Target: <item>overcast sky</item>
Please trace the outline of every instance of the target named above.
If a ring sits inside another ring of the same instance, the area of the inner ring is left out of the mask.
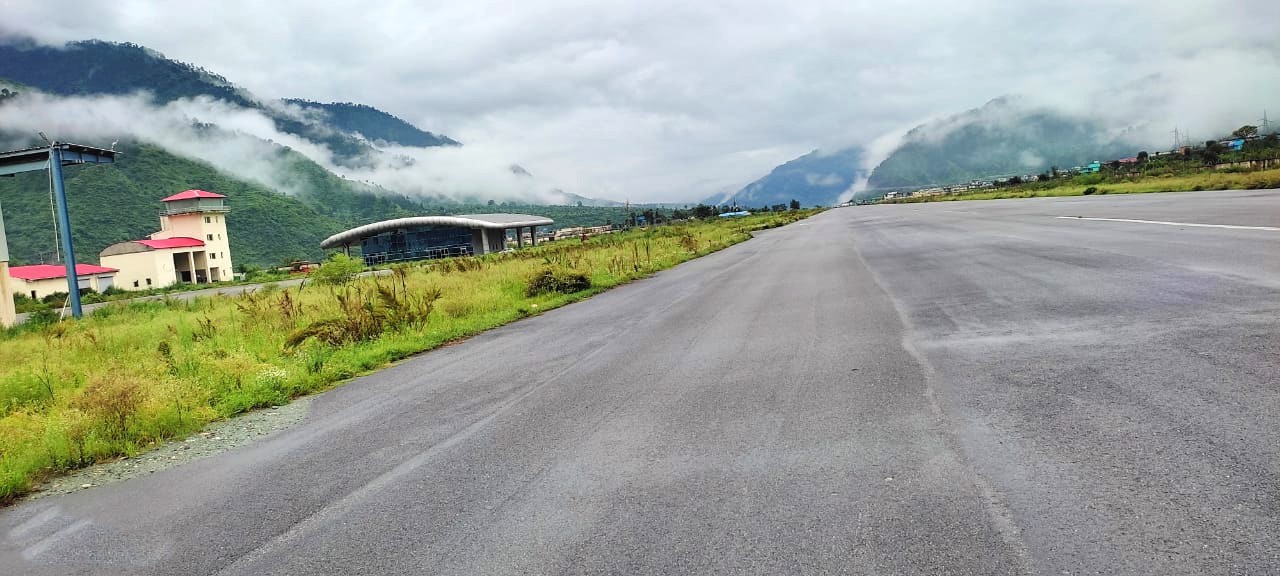
[[[976,107],[1000,94],[1019,93],[1100,114],[1116,112],[1107,99],[1152,107],[1150,121],[1200,129],[1255,120],[1269,103],[1280,118],[1280,3],[1275,0],[1127,2],[1072,0],[951,1],[671,2],[665,0],[603,1],[327,2],[262,1],[172,2],[121,0],[78,4],[0,0],[0,28],[51,42],[91,38],[138,43],[218,73],[262,96],[368,103],[423,127],[510,157],[536,174],[582,195],[646,201],[688,201],[739,187],[812,148],[866,144],[925,120]]]

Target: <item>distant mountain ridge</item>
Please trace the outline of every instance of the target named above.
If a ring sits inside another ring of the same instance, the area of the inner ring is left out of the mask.
[[[109,243],[141,237],[154,231],[158,199],[186,188],[202,188],[230,195],[234,217],[227,221],[238,263],[266,265],[294,258],[319,258],[319,239],[347,227],[399,216],[486,211],[485,200],[461,202],[438,196],[408,196],[371,184],[344,179],[298,150],[212,124],[191,123],[200,137],[210,135],[250,151],[245,160],[265,162],[276,168],[292,193],[222,171],[201,160],[186,158],[129,134],[121,134],[118,149],[123,153],[116,165],[68,169],[67,174],[75,237],[81,261],[96,261],[96,252]],[[182,99],[213,98],[260,113],[273,121],[277,129],[327,147],[339,165],[360,166],[372,161],[382,145],[410,147],[460,146],[456,140],[420,129],[395,116],[372,107],[349,103],[323,104],[304,100],[263,101],[218,75],[192,65],[165,59],[162,54],[137,45],[95,41],[74,42],[55,48],[24,41],[0,40],[0,85],[12,91],[0,103],[0,107],[21,105],[38,92],[59,96],[127,95],[146,90],[158,105]],[[0,192],[14,261],[37,263],[53,257],[47,186],[42,174],[0,179]],[[563,225],[603,224],[608,218],[621,223],[626,216],[565,206],[537,208]],[[0,125],[0,139],[15,147],[36,145],[35,136]],[[564,195],[565,204],[599,203],[577,195]],[[531,211],[528,205],[502,203],[504,211]],[[56,136],[74,142],[79,135],[68,131]]]
[[[860,148],[851,148],[828,153],[817,149],[777,167],[768,174],[732,194],[715,196],[705,199],[705,203],[715,205],[736,205],[741,207],[760,208],[797,201],[804,206],[820,205],[825,206],[835,204],[843,193],[867,175],[861,166],[863,158]]]
[[[1086,164],[1093,160],[1103,160],[1136,155],[1140,145],[1128,139],[1126,133],[1095,119],[1074,116],[1031,104],[1018,97],[1001,97],[993,100],[981,107],[918,126],[906,134],[898,148],[872,171],[867,184],[869,191],[967,182],[973,179],[1041,173],[1055,166],[1062,168]]]
[[[307,110],[318,110],[324,114],[328,124],[344,131],[358,134],[374,142],[413,147],[457,146],[461,143],[446,136],[434,134],[420,129],[401,118],[367,105],[347,102],[337,103],[322,103],[301,99],[286,99],[285,102]]]
[[[862,148],[854,147],[826,154],[814,151],[774,168],[770,173],[733,194],[708,198],[709,203],[755,206],[769,205],[795,198],[805,205],[833,205],[862,178],[867,179],[859,189],[859,198],[877,197],[887,190],[967,182],[974,179],[1042,173],[1054,166],[1066,168],[1090,162],[1136,155],[1140,147],[1125,131],[1091,118],[1078,117],[1031,104],[1019,97],[999,97],[978,108],[917,126],[906,134],[896,149],[868,173],[863,164],[865,159]]]
[[[0,44],[0,76],[58,95],[128,94],[139,91],[147,91],[161,104],[184,98],[210,97],[246,108],[258,110],[273,120],[278,130],[306,138],[329,147],[337,163],[347,166],[361,166],[370,163],[378,151],[357,137],[356,132],[370,139],[392,134],[388,140],[412,139],[429,142],[426,146],[457,145],[457,141],[419,130],[392,115],[373,108],[347,104],[312,104],[337,121],[317,124],[286,113],[286,107],[258,98],[219,75],[194,65],[169,59],[158,52],[132,43],[117,43],[94,40],[71,42],[62,47],[42,46],[27,39]]]

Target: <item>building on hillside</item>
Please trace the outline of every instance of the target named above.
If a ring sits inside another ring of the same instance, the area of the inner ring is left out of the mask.
[[[553,226],[554,221],[545,217],[523,214],[476,214],[452,216],[424,216],[393,219],[365,225],[330,236],[321,243],[321,248],[328,249],[340,248],[349,253],[353,245],[359,245],[361,256],[367,265],[404,261],[487,254],[506,250],[507,230],[514,230],[516,245],[523,246],[525,238],[536,244],[538,226]],[[523,228],[529,228],[531,233],[525,234]]]
[[[36,265],[9,267],[9,275],[14,280],[12,288],[15,294],[20,294],[36,300],[55,293],[65,293],[68,288],[66,268],[65,264],[40,264]],[[119,271],[117,269],[89,264],[77,263],[75,267],[79,289],[83,292],[87,289],[102,292],[113,286],[115,277]]]
[[[160,214],[161,230],[150,235],[149,239],[120,242],[107,247],[100,254],[100,263],[120,270],[116,283],[121,289],[136,290],[164,287],[178,283],[204,284],[231,280],[233,276],[232,259],[226,227],[226,216],[229,210],[225,196],[201,190],[188,190],[163,199],[164,207]]]

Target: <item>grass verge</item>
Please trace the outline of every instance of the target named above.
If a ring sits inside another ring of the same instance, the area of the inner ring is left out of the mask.
[[[911,203],[966,200],[977,200],[1064,196],[1076,196],[1091,194],[1122,194],[1208,190],[1228,190],[1280,188],[1280,168],[1248,172],[1216,171],[1179,175],[1121,177],[1108,179],[1100,178],[1095,181],[1055,183],[1029,183],[1002,189],[965,194],[899,198],[885,203]]]
[[[49,476],[124,455],[134,455],[168,439],[192,434],[210,422],[319,391],[386,364],[542,311],[552,309],[748,239],[751,231],[784,225],[816,213],[810,210],[687,223],[547,244],[513,253],[399,265],[390,276],[335,280],[335,284],[282,289],[272,287],[241,295],[110,304],[79,321],[17,327],[0,333],[0,502],[9,502]]]

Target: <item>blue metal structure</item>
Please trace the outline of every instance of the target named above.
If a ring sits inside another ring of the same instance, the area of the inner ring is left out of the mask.
[[[116,155],[115,151],[74,144],[54,142],[47,146],[0,153],[0,176],[12,176],[18,173],[48,169],[54,190],[56,208],[61,236],[62,249],[64,253],[69,294],[73,316],[77,318],[82,317],[82,312],[70,220],[65,191],[62,167],[68,165],[113,163]]]
[[[551,226],[555,222],[549,218],[525,214],[470,214],[451,216],[417,216],[375,222],[332,235],[321,243],[321,248],[328,249],[340,248],[350,253],[350,247],[358,244],[366,264],[372,265],[390,262],[487,254],[506,250],[506,231],[515,229],[517,246],[523,246],[524,230],[528,229],[531,244],[537,244],[537,227]]]
[[[375,265],[384,263],[472,255],[472,234],[468,228],[444,226],[416,226],[391,230],[371,237],[361,239],[361,255],[367,265]]]

